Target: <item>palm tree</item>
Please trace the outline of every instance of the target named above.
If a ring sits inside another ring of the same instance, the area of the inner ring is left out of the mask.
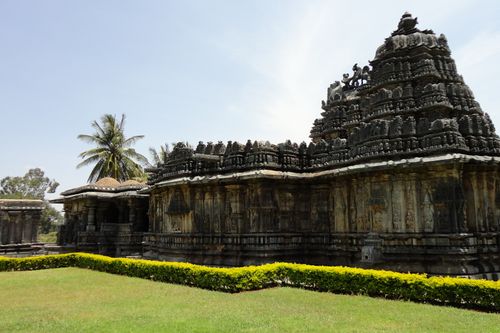
[[[95,129],[95,133],[91,135],[82,134],[77,137],[79,139],[96,146],[96,147],[83,152],[78,156],[85,160],[77,165],[77,168],[93,164],[95,165],[90,174],[88,181],[90,183],[94,182],[104,177],[112,177],[120,181],[136,178],[144,179],[145,175],[143,170],[139,163],[146,164],[147,160],[144,156],[136,152],[131,146],[136,142],[145,136],[139,135],[126,138],[124,132],[125,116],[123,113],[119,122],[118,122],[115,115],[106,114],[101,117],[101,124],[94,120],[90,125]]]
[[[150,146],[149,150],[151,157],[151,162],[147,164],[150,167],[155,167],[165,163],[170,153],[169,145],[166,142],[164,145],[160,146],[160,150],[158,152],[155,148],[151,147]]]

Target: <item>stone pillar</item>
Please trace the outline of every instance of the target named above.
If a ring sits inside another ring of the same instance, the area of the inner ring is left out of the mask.
[[[214,232],[217,233],[223,233],[224,230],[221,216],[225,216],[223,211],[224,207],[224,197],[219,186],[214,187],[214,226]]]
[[[333,217],[331,223],[331,232],[349,232],[349,203],[348,201],[349,185],[342,180],[337,182],[333,186],[333,210],[332,208]]]
[[[64,221],[63,226],[65,227],[60,229],[63,233],[63,234],[59,236],[59,241],[61,245],[73,243],[73,236],[74,228],[71,214],[72,210],[72,205],[69,203],[64,203],[63,212],[64,210]]]
[[[135,224],[136,220],[136,207],[135,202],[133,199],[129,199],[128,202],[129,214],[128,218],[128,222],[131,224]]]
[[[137,215],[138,209],[136,201],[133,199],[129,199],[127,203],[128,203],[128,210],[129,208],[128,217],[128,222],[131,226],[131,231],[138,231],[141,227],[139,223],[138,222],[138,217]]]
[[[102,224],[105,223],[109,223],[109,221],[108,221],[105,213],[107,208],[109,204],[105,202],[101,201],[97,207],[96,210],[96,230],[102,230]]]
[[[160,218],[159,216],[161,211],[162,203],[162,199],[161,195],[156,195],[150,194],[149,200],[147,208],[147,212],[149,220],[148,232],[159,232],[159,222]]]
[[[31,243],[32,241],[32,233],[33,229],[32,227],[33,223],[32,216],[30,213],[25,213],[24,220],[23,218],[22,235],[22,242],[25,243]]]
[[[226,231],[229,233],[239,233],[241,225],[242,217],[241,210],[240,189],[240,185],[225,185],[228,194],[227,198],[228,210],[229,214],[228,214],[228,220],[226,226]]]
[[[466,191],[466,196],[467,204],[466,202],[468,229],[472,231],[476,232],[481,230],[481,227],[478,222],[477,207],[478,206],[477,201],[477,184],[476,173],[474,170],[470,170],[465,174],[464,181],[464,187]]]
[[[214,228],[213,223],[214,223],[213,214],[213,195],[214,191],[213,187],[207,187],[207,188],[202,194],[202,202],[203,220],[203,224],[204,232],[209,233],[209,234],[213,233]]]
[[[495,202],[495,175],[496,171],[490,169],[487,172],[487,178],[486,176],[487,184],[487,192],[486,199],[488,207],[486,212],[487,218],[489,222],[488,224],[491,231],[497,231],[497,221],[495,217],[495,209],[496,211]]]
[[[6,218],[8,218],[8,214],[4,213],[5,212],[0,211],[0,244],[1,246],[4,242],[4,225],[7,223]]]
[[[311,224],[312,230],[323,232],[329,231],[330,224],[329,217],[329,204],[330,186],[326,184],[311,185],[312,192],[311,195],[312,200],[311,205]]]
[[[476,217],[477,225],[477,230],[481,232],[487,232],[486,223],[484,220],[481,208],[482,206],[482,196],[483,190],[482,185],[483,183],[482,178],[482,174],[479,172],[474,172],[470,174],[474,175],[473,176],[474,198],[474,209],[475,209],[474,213]]]
[[[121,200],[117,200],[116,203],[116,207],[118,210],[118,220],[116,221],[112,221],[113,223],[117,223],[119,224],[124,222],[123,219],[124,213],[123,206]]]
[[[154,228],[155,232],[160,233],[165,229],[166,222],[166,216],[165,212],[168,205],[168,201],[171,195],[170,191],[166,190],[156,197],[155,204],[155,212],[153,213],[154,217]]]
[[[487,197],[488,190],[487,185],[487,176],[485,171],[483,171],[479,174],[481,175],[480,179],[481,187],[481,212],[483,224],[483,227],[485,231],[491,231],[490,226],[490,222],[487,215],[487,210],[488,206]]]
[[[34,212],[32,215],[31,224],[31,242],[34,243],[38,241],[38,228],[41,216],[41,212],[39,210],[38,212]]]
[[[90,231],[92,232],[96,230],[96,207],[95,203],[89,203],[87,207],[88,208],[87,215],[87,220],[86,231]]]
[[[195,187],[191,189],[191,193],[190,197],[193,198],[192,205],[193,203],[193,231],[201,233],[208,233],[208,229],[206,225],[207,221],[205,217],[204,206],[204,191],[199,187]]]
[[[348,232],[356,232],[358,228],[357,223],[357,211],[356,202],[357,182],[358,184],[357,178],[353,177],[350,183],[349,190],[349,201],[348,206],[349,204],[348,225]]]
[[[147,219],[145,220],[146,211],[146,207],[143,203],[139,203],[136,208],[136,219],[138,227],[138,231],[143,231],[147,232],[149,227],[147,224]]]
[[[404,220],[405,224],[406,232],[423,232],[423,226],[418,220],[417,213],[417,195],[416,197],[417,189],[416,185],[417,173],[409,173],[406,179],[404,187],[405,188],[404,199],[405,207]]]
[[[19,219],[20,215],[20,212],[16,211],[11,211],[10,214],[11,216],[9,230],[9,239],[8,244],[14,244],[19,243],[21,242],[21,238],[19,234],[18,225],[20,223]]]

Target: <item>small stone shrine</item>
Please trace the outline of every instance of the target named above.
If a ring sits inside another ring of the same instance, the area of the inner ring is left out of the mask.
[[[279,261],[289,261],[315,264],[356,266],[497,279],[500,271],[500,142],[490,118],[481,108],[457,71],[445,36],[417,28],[417,19],[405,12],[396,29],[377,50],[374,59],[367,65],[354,65],[351,72],[328,87],[320,118],[314,121],[310,144],[256,142],[200,143],[194,150],[182,143],[177,144],[165,163],[150,170],[149,186],[138,190],[137,196],[149,195],[149,225],[142,235],[143,257],[167,260],[187,261],[213,265],[243,265]],[[78,219],[80,228],[86,223],[95,231],[89,209],[86,217]],[[107,198],[110,204],[122,199]],[[134,219],[128,214],[129,224],[134,225]],[[71,238],[76,232],[63,231]],[[107,219],[104,209],[99,217]],[[65,206],[69,197],[66,192]]]
[[[0,199],[0,251],[3,245],[8,245],[9,247],[18,244],[29,244],[37,242],[38,227],[43,207],[43,200],[11,199]]]
[[[121,183],[114,179],[108,177],[101,179],[95,183],[69,190],[61,193],[63,198],[51,200],[52,203],[63,203],[65,220],[58,233],[58,244],[71,248],[75,246],[78,251],[96,252],[115,255],[128,254],[140,254],[142,250],[142,233],[148,230],[147,207],[148,196],[136,192],[147,185],[131,180]]]

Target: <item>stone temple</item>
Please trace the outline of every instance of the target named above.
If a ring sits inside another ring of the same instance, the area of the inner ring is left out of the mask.
[[[43,200],[13,199],[0,199],[0,255],[27,255],[32,254],[40,250],[41,246],[37,241],[38,228],[43,208]]]
[[[417,19],[405,12],[394,31],[376,51],[374,59],[364,66],[353,65],[352,74],[346,74],[328,88],[320,117],[313,122],[310,144],[255,142],[199,143],[195,150],[181,143],[176,145],[165,163],[150,170],[148,184],[121,190],[119,184],[109,188],[96,186],[67,191],[58,202],[64,203],[67,212],[65,225],[59,241],[64,246],[117,255],[137,254],[147,258],[193,262],[219,266],[256,264],[277,261],[289,261],[315,264],[355,266],[497,279],[500,271],[500,141],[489,117],[475,100],[472,92],[458,73],[445,36],[417,28]]]

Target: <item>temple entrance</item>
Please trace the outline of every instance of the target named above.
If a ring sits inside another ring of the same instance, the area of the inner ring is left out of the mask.
[[[110,202],[104,213],[104,223],[120,223],[120,217],[119,210],[115,202]]]

